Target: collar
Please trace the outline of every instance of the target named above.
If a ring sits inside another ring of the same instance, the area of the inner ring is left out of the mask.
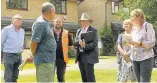
[[[141,28],[141,29],[145,28],[145,26],[147,22],[144,22]]]
[[[89,27],[89,26],[86,27],[81,29],[85,29],[87,31]]]
[[[16,27],[12,24],[11,23],[11,27],[16,31]],[[21,28],[21,26],[19,30],[20,32]]]

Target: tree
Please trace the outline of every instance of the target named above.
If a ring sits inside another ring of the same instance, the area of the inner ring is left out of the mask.
[[[117,14],[120,18],[121,21],[122,19],[122,21],[129,18],[130,16],[130,12],[135,9],[138,8],[142,9],[144,11],[145,15],[147,21],[151,23],[155,26],[157,26],[157,0],[124,0],[124,3],[125,7],[129,9],[129,12],[124,12],[122,8],[118,13],[117,11],[116,16]]]
[[[127,8],[129,8],[130,11],[135,10],[133,9],[139,8],[143,10],[145,14],[146,18],[146,20],[153,24],[157,26],[157,0],[124,0],[124,3]]]

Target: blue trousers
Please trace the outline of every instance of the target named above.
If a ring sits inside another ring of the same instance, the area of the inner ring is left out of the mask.
[[[150,83],[151,79],[151,77],[153,66],[154,58],[150,58],[142,61],[133,61],[133,65],[137,80],[139,80],[137,81],[141,83],[145,82]]]
[[[3,55],[4,55],[3,59],[4,57],[4,68],[5,66],[4,78],[5,82],[17,82],[18,77],[19,73],[19,72],[18,68],[22,61],[21,52],[20,54],[14,53],[8,53],[4,52]]]

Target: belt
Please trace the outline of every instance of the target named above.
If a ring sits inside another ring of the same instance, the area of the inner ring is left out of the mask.
[[[11,53],[9,54],[19,55],[22,53]]]

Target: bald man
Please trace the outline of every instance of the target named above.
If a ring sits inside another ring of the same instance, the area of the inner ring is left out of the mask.
[[[55,12],[55,8],[53,4],[47,2],[43,4],[42,7],[41,11],[42,15],[38,18],[37,19],[32,26],[32,35],[31,40],[30,47],[32,54],[34,57],[34,61],[36,69],[36,76],[37,82],[53,82],[54,80],[55,68],[56,52],[56,43],[53,32],[52,30],[49,22],[54,18]]]

